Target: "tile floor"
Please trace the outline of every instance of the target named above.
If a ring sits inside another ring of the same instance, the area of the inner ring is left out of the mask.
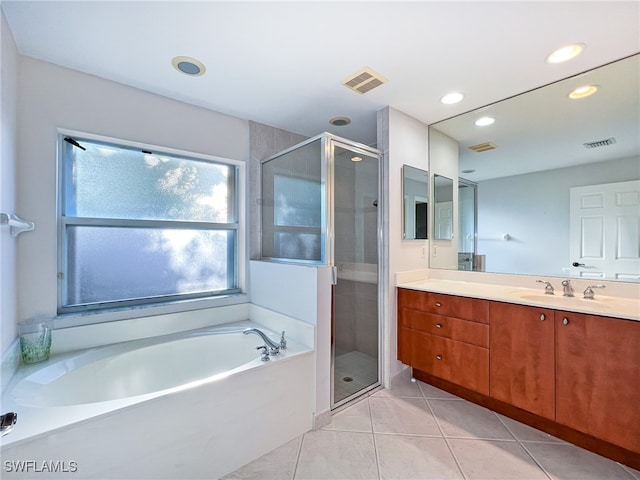
[[[378,479],[400,479],[535,480],[539,479],[614,480],[640,480],[640,472],[584,450],[459,398],[421,382],[411,383],[408,369],[392,381],[391,388],[377,391],[335,414],[330,424],[319,430],[309,432],[226,476],[225,480],[248,479],[275,480],[328,479],[335,480]]]
[[[378,374],[378,364],[377,359],[373,357],[358,351],[351,351],[336,356],[335,363],[335,382],[334,387],[335,401],[338,402],[363,389],[377,382]]]

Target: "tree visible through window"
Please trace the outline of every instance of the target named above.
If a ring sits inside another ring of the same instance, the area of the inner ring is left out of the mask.
[[[60,267],[59,309],[61,313],[226,294],[238,291],[236,272],[238,227],[236,181],[237,167],[224,163],[142,150],[94,141],[66,137],[61,140],[60,193]]]

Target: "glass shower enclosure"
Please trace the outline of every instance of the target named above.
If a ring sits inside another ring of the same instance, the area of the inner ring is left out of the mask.
[[[262,258],[276,261],[295,262],[332,266],[334,273],[332,309],[331,328],[332,356],[331,405],[335,408],[380,385],[380,299],[379,278],[381,226],[381,156],[377,150],[330,134],[324,133],[273,156],[262,164],[262,216],[261,220]]]

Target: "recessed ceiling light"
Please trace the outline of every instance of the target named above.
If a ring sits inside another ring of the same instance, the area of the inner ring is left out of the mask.
[[[462,173],[468,174],[471,173],[473,173],[477,170],[473,169],[464,169],[466,170],[462,170]]]
[[[200,76],[204,74],[206,70],[206,68],[203,63],[191,57],[183,56],[179,56],[172,59],[172,65],[180,72],[190,76]]]
[[[496,121],[495,120],[494,118],[485,116],[480,118],[475,121],[475,125],[480,126],[487,126],[492,124]]]
[[[587,97],[594,94],[598,90],[598,86],[594,85],[586,85],[573,90],[568,96],[572,99],[579,99]]]
[[[564,62],[574,58],[580,54],[584,49],[587,45],[580,43],[569,45],[561,48],[553,52],[547,56],[546,61],[548,63],[552,63],[552,64]]]
[[[351,161],[354,162],[359,162],[363,160],[363,158],[359,156],[353,156],[352,158],[351,156]]]
[[[457,92],[452,92],[445,95],[440,99],[441,103],[446,104],[454,104],[460,102],[464,97],[463,93]]]
[[[331,119],[330,118],[329,122],[331,125],[338,126],[345,126],[351,123],[351,119],[347,117],[335,117]]]

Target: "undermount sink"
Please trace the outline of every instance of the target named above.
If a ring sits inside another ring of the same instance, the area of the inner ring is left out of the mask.
[[[606,310],[611,302],[611,299],[601,297],[592,299],[585,299],[578,296],[572,297],[565,297],[562,295],[548,295],[543,292],[515,291],[510,294],[521,300],[537,302],[555,306],[571,308],[572,307],[579,307],[583,308],[591,306],[600,309]]]

